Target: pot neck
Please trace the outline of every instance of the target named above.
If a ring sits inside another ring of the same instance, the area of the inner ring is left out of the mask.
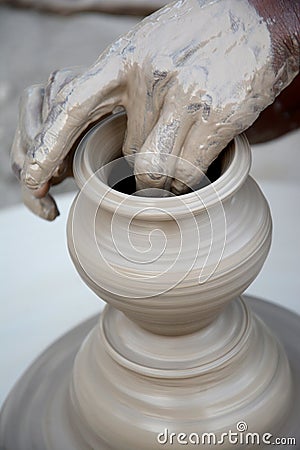
[[[81,193],[86,196],[89,201],[96,202],[98,206],[113,213],[118,209],[118,214],[132,217],[132,216],[139,213],[139,219],[152,220],[168,220],[170,214],[177,218],[184,217],[188,207],[189,213],[198,214],[219,203],[223,203],[233,195],[243,184],[248,176],[251,164],[251,152],[249,144],[244,134],[237,136],[227,147],[222,156],[222,167],[221,175],[213,182],[198,190],[180,196],[166,197],[144,197],[125,194],[110,187],[108,183],[109,175],[116,159],[121,157],[121,151],[127,123],[125,113],[121,113],[110,116],[92,128],[86,135],[78,146],[74,159],[74,176]],[[123,157],[129,159],[132,163],[132,157]]]

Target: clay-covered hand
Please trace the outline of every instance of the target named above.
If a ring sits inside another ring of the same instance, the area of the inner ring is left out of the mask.
[[[278,27],[269,10],[262,12],[253,0],[179,0],[150,15],[107,49],[91,67],[81,73],[60,72],[51,78],[47,88],[35,87],[28,91],[21,106],[20,121],[13,147],[13,164],[27,190],[31,190],[39,205],[43,203],[51,184],[68,172],[67,168],[75,144],[88,126],[121,106],[125,107],[128,116],[127,133],[123,148],[124,155],[135,154],[135,170],[138,188],[159,186],[180,194],[199,182],[199,170],[193,170],[193,165],[205,172],[210,164],[233,137],[250,126],[266,106],[273,102],[276,95],[289,84],[299,69],[299,44],[297,32],[290,26],[288,39],[280,41]],[[53,199],[48,194],[47,203],[40,208],[36,206],[35,211],[44,218],[53,219],[57,212]],[[170,153],[180,157],[175,165],[168,157]]]
[[[16,130],[11,153],[12,168],[17,177],[22,180],[21,175],[22,169],[25,170],[26,164],[26,155],[35,142],[35,138],[42,129],[52,107],[56,100],[57,93],[60,89],[80,73],[80,68],[74,69],[65,69],[54,72],[50,75],[47,85],[36,85],[28,87],[24,92],[20,100],[19,109],[19,122]],[[40,189],[34,190],[27,187],[26,183],[22,183],[22,198],[27,207],[40,217],[49,220],[54,220],[59,214],[55,201],[52,196],[48,193],[50,186],[59,183],[68,176],[72,175],[72,159],[75,148],[70,150],[62,162],[55,167],[55,171],[51,175],[51,179],[43,185]]]

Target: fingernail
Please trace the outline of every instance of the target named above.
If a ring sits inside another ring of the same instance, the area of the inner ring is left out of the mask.
[[[190,188],[187,185],[176,179],[177,180],[173,180],[171,187],[171,191],[176,195],[180,195],[185,193],[189,191]]]

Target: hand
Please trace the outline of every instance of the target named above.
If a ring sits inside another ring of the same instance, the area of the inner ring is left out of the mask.
[[[247,0],[217,0],[213,2],[202,0],[181,0],[162,9],[145,19],[132,30],[109,47],[91,67],[79,74],[60,72],[51,79],[45,92],[39,87],[35,93],[28,94],[21,107],[20,121],[13,147],[13,163],[16,171],[20,171],[23,184],[37,197],[48,198],[48,205],[38,211],[39,215],[51,219],[56,214],[53,201],[47,193],[52,183],[66,174],[70,155],[78,139],[90,125],[120,105],[124,106],[128,115],[127,135],[123,148],[124,154],[135,154],[135,170],[138,188],[151,187],[166,188],[176,193],[183,193],[190,187],[195,187],[199,181],[198,171],[190,170],[191,164],[184,165],[185,159],[205,172],[210,164],[233,137],[250,126],[259,114],[294,77],[298,69],[293,52],[281,61],[275,61],[272,34],[264,20]],[[176,165],[169,164],[168,157],[169,153],[182,157]]]

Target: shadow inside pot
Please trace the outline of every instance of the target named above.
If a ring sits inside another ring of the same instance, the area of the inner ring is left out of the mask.
[[[115,190],[129,195],[134,195],[136,192],[136,182],[134,174],[133,167],[130,166],[125,158],[119,158],[115,163],[111,172],[108,178],[108,185]],[[216,181],[226,170],[228,166],[228,160],[229,144],[213,162],[208,169],[207,173],[203,177],[200,182],[196,185],[194,189],[189,188],[187,192],[196,191]],[[154,189],[158,193],[159,189]],[[176,194],[169,193],[171,196]]]

